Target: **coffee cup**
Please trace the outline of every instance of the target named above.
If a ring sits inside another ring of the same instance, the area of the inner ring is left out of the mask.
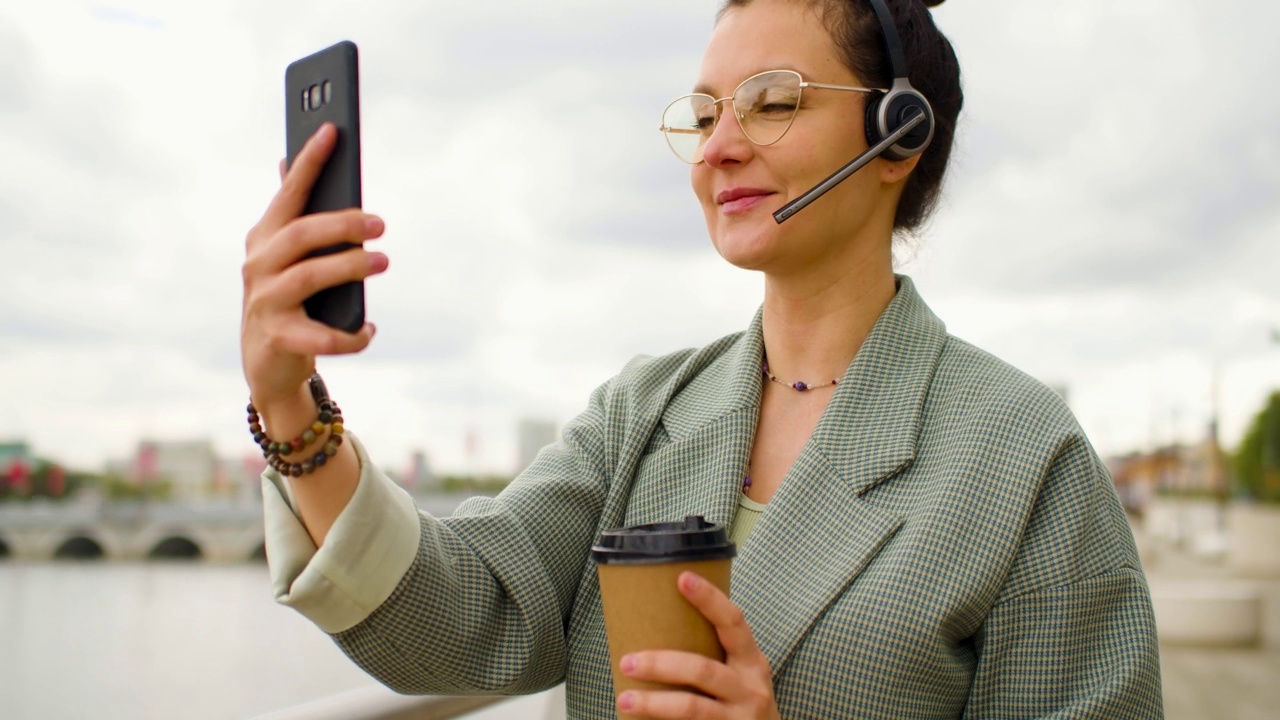
[[[602,532],[591,552],[597,565],[615,694],[631,689],[648,690],[691,689],[687,687],[637,681],[624,676],[619,669],[622,656],[638,650],[673,649],[696,653],[722,662],[725,656],[714,627],[677,589],[677,579],[682,572],[692,571],[714,584],[727,595],[730,590],[730,568],[736,550],[723,525],[706,521],[702,516],[689,516],[681,521],[631,526]],[[627,720],[633,716],[619,712],[618,720]]]

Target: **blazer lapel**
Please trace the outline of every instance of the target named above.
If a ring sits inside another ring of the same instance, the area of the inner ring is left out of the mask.
[[[688,376],[676,377],[668,390],[669,398],[643,459],[639,463],[626,514],[625,525],[677,520],[693,513],[726,525],[732,522],[757,423],[761,393],[760,368],[762,357],[761,315],[758,311],[750,327],[721,355],[705,367],[693,368]]]
[[[946,337],[945,328],[921,301],[908,277],[899,277],[899,292],[884,311],[845,374],[807,446],[768,505],[734,564],[731,593],[750,623],[758,643],[777,676],[808,629],[882,549],[901,525],[902,520],[866,502],[860,495],[904,470],[914,458],[922,419],[924,401]]]

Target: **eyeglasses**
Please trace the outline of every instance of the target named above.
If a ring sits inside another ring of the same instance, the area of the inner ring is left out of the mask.
[[[676,99],[664,110],[660,129],[674,153],[687,164],[702,163],[705,144],[715,130],[721,115],[721,105],[726,101],[733,101],[734,114],[744,135],[754,144],[768,146],[778,142],[790,128],[799,108],[802,92],[806,88],[839,90],[869,93],[885,91],[881,89],[805,82],[799,73],[791,70],[775,70],[760,73],[744,80],[729,97],[717,99],[702,93],[686,95]]]

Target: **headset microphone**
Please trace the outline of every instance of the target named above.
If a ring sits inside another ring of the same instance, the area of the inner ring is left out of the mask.
[[[934,117],[932,109],[926,98],[912,86],[908,77],[904,51],[890,10],[884,0],[868,0],[878,19],[894,79],[890,88],[867,105],[864,125],[869,149],[815,187],[774,213],[775,220],[779,225],[875,158],[882,156],[891,161],[900,161],[922,153],[932,140],[934,129]]]
[[[808,205],[890,148],[927,119],[922,113],[917,113],[895,131],[810,190],[773,213],[776,223],[780,224]]]

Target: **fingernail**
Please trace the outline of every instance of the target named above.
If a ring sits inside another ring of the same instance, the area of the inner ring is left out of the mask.
[[[366,218],[364,222],[367,235],[374,236],[381,234],[385,227],[384,221],[380,218],[375,216],[371,216]]]
[[[370,338],[377,334],[377,328],[375,324],[371,322],[368,323],[370,334]]]
[[[627,655],[622,658],[620,662],[620,667],[624,674],[631,674],[635,669],[636,662],[633,656]]]
[[[389,258],[385,255],[378,253],[372,253],[369,260],[372,271],[376,273],[386,270],[389,265]]]
[[[698,576],[690,572],[685,572],[680,575],[678,579],[681,588],[686,591],[692,591],[697,588],[699,579]]]
[[[625,692],[618,697],[618,704],[619,708],[625,711],[631,710],[634,706],[635,700],[634,695],[630,692]]]

